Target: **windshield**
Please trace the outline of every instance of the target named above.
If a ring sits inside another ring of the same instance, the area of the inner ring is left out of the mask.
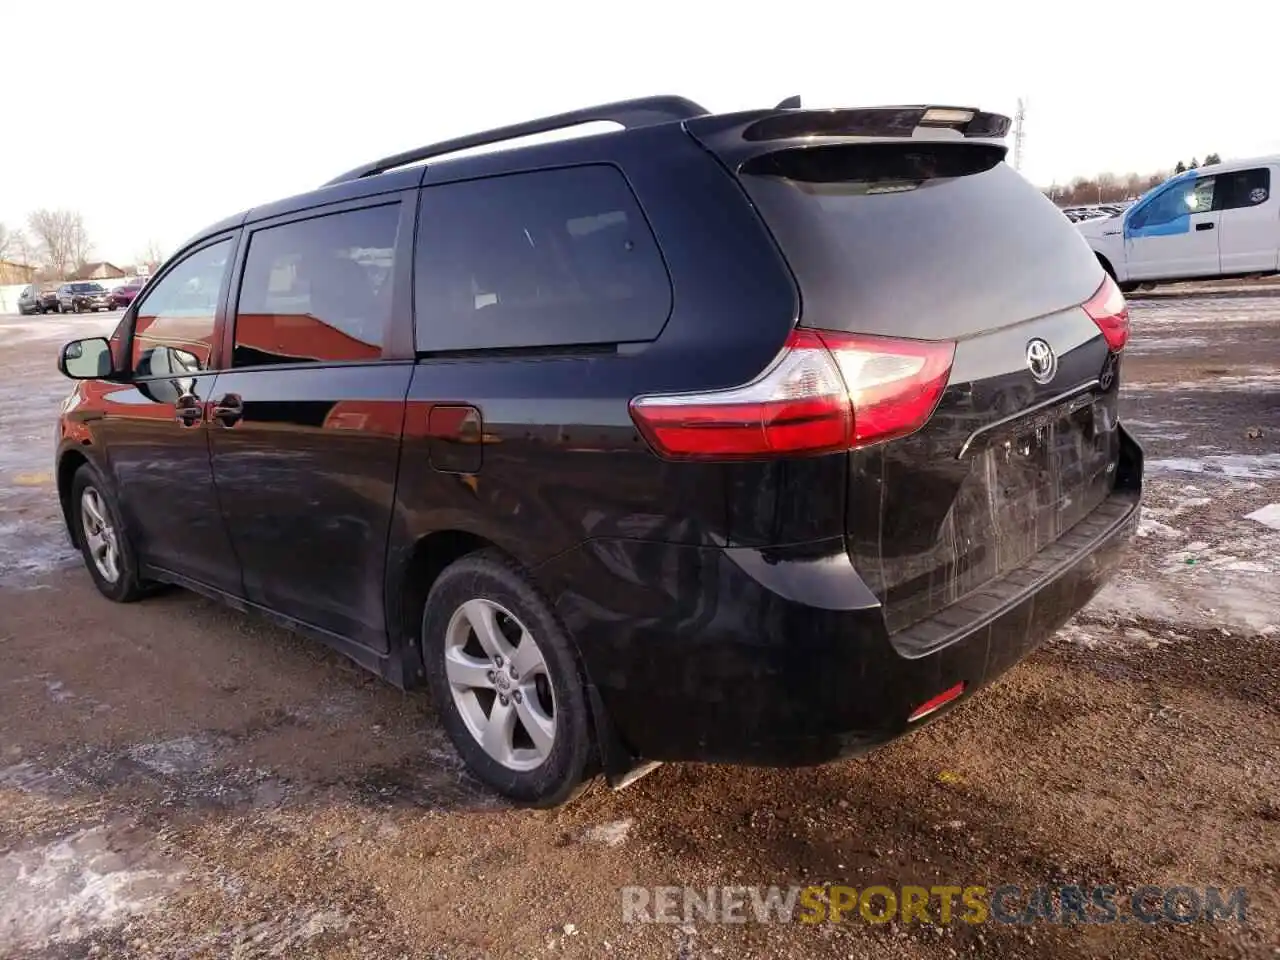
[[[71,285],[72,291],[78,293],[101,292],[105,292],[103,287],[99,284],[95,283],[77,283]]]

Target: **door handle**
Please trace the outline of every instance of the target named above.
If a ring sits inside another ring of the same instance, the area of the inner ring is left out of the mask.
[[[204,404],[193,396],[182,396],[175,402],[175,419],[185,426],[193,426],[202,421],[204,417]]]
[[[242,400],[238,394],[227,394],[213,404],[212,415],[224,426],[229,427],[233,426],[243,418],[244,409]]]
[[[1195,227],[1196,231],[1201,231],[1210,230],[1214,229],[1214,224],[1211,222],[1203,222],[1201,223],[1197,223]]]

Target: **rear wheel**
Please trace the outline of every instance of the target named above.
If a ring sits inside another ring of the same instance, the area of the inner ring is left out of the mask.
[[[551,609],[525,574],[495,550],[467,555],[446,569],[432,587],[423,613],[422,640],[426,675],[446,731],[471,771],[489,787],[518,802],[548,807],[564,803],[581,792],[593,752],[591,723],[574,647]]]
[[[144,596],[145,590],[137,561],[125,530],[121,515],[112,495],[97,470],[87,464],[78,469],[72,481],[71,492],[72,521],[86,566],[99,592],[115,602],[130,602]]]

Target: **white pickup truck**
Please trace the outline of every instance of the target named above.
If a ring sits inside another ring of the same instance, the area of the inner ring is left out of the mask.
[[[1227,162],[1180,173],[1149,191],[1119,216],[1081,221],[1076,224],[1105,268],[1125,292],[1157,282],[1264,275],[1280,272],[1280,200],[1272,191],[1280,176],[1280,155],[1258,159]]]

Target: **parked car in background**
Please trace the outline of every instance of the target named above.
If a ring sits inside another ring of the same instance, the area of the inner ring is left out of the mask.
[[[399,686],[429,686],[449,736],[470,769],[491,787],[521,802],[560,803],[600,770],[617,787],[664,760],[804,766],[865,751],[929,722],[1002,675],[1087,604],[1119,563],[1139,517],[1143,453],[1119,422],[1119,380],[1129,329],[1125,299],[1054,205],[1004,161],[1008,118],[967,108],[763,109],[717,116],[681,97],[650,97],[541,119],[376,160],[309,192],[234,215],[198,234],[158,271],[110,336],[67,343],[58,367],[80,383],[61,409],[55,475],[66,527],[100,593],[117,603],[141,599],[155,582],[176,583],[305,631]],[[461,157],[449,154],[602,120],[620,131]]]
[[[93,312],[99,310],[112,310],[112,304],[109,292],[100,283],[88,281],[79,281],[64,284],[60,287],[57,294],[60,312],[66,313]]]
[[[1265,275],[1280,272],[1280,200],[1273,191],[1280,176],[1280,155],[1201,167],[1178,174],[1156,187],[1115,217],[1076,224],[1102,265],[1125,291],[1143,284]]]
[[[18,301],[18,309],[20,314],[27,315],[42,313],[58,312],[59,308],[58,295],[58,285],[50,283],[30,284],[21,291]]]
[[[110,302],[112,307],[118,309],[126,307],[131,304],[138,294],[143,288],[146,282],[144,278],[135,278],[115,288],[110,291]]]

